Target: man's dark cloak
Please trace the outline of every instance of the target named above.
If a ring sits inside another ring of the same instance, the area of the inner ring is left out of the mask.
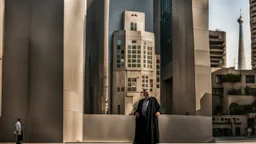
[[[147,118],[146,118],[142,115],[142,111],[143,103],[145,99],[140,100],[138,106],[138,107],[135,113],[138,112],[140,116],[138,117],[140,118],[136,118],[136,122],[135,135],[134,144],[154,144],[159,143],[159,133],[158,122],[158,118],[154,115],[158,112],[160,112],[160,106],[156,98],[154,97],[150,97],[147,109]]]

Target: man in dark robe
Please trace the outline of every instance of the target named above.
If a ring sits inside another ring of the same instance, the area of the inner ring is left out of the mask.
[[[158,122],[158,118],[160,114],[160,106],[156,98],[151,96],[150,95],[148,90],[146,88],[143,92],[143,93],[145,97],[144,99],[140,100],[136,111],[135,113],[136,117],[136,126],[135,135],[134,144],[154,144],[159,143],[159,133]]]

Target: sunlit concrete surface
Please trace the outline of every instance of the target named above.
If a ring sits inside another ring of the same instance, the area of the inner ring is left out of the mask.
[[[211,131],[212,127],[212,117],[194,116],[170,115],[161,115],[159,118],[159,124],[160,142],[164,142],[168,143],[173,142],[210,142],[213,140]],[[135,127],[135,116],[111,115],[84,115],[83,143],[84,142],[132,142],[134,137]]]

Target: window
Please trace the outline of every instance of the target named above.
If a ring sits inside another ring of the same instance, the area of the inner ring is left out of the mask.
[[[120,88],[118,86],[117,91],[120,92]]]
[[[160,86],[161,85],[157,84],[157,88],[160,88]]]
[[[124,92],[124,87],[123,88],[122,86],[121,91]]]
[[[153,92],[153,79],[150,79],[150,92]]]
[[[139,46],[135,45],[128,45],[128,49],[127,54],[128,60],[127,58],[128,67],[136,68],[140,68],[141,66],[141,46],[137,45]]]
[[[133,23],[133,21],[130,26],[132,28],[129,30],[136,31],[137,31],[137,23]]]
[[[216,78],[215,80],[216,84],[222,84],[223,82],[223,75],[216,75],[215,79]]]
[[[117,40],[117,53],[116,58],[117,68],[121,68],[124,67],[125,61],[124,57],[125,59],[125,49],[123,40]]]
[[[137,88],[137,79],[135,78],[128,78],[128,87],[127,91],[130,92],[136,92],[137,91],[136,86]]]
[[[223,88],[213,88],[212,90],[212,94],[216,96],[223,96]]]
[[[255,83],[255,76],[253,75],[246,75],[246,83]]]
[[[144,89],[148,89],[149,87],[149,83],[148,85],[149,81],[149,77],[147,76],[142,76],[142,88]]]
[[[132,43],[137,43],[137,41],[136,40],[132,40]]]
[[[224,118],[221,118],[221,121],[224,121]]]

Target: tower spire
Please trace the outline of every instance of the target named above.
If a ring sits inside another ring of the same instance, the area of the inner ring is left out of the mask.
[[[241,8],[240,11],[240,16],[238,20],[239,26],[239,43],[238,58],[238,68],[239,70],[247,68],[246,67],[245,54],[244,45],[243,32],[243,28],[242,23],[243,25],[244,20],[241,14]]]

